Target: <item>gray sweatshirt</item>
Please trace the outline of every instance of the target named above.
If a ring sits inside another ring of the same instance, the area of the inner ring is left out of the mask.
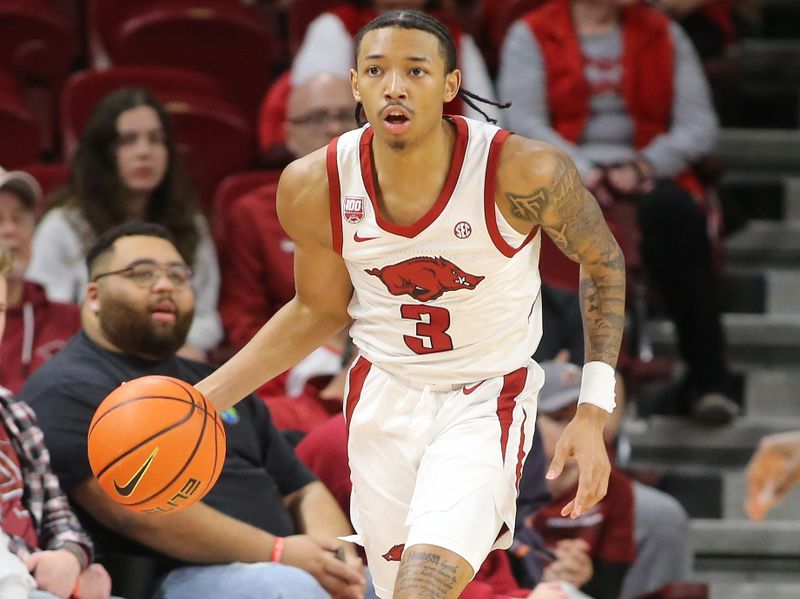
[[[554,144],[568,153],[582,174],[586,174],[594,166],[629,160],[635,156],[633,122],[627,112],[621,91],[622,71],[622,31],[618,28],[598,36],[580,36],[580,43],[586,64],[585,73],[587,81],[595,90],[590,100],[590,112],[581,140],[574,145],[562,137],[550,126],[547,101],[545,67],[539,45],[527,24],[520,20],[512,25],[503,43],[498,84],[499,96],[514,103],[505,116],[508,128],[522,135]],[[692,162],[710,151],[714,146],[718,133],[718,122],[710,99],[709,88],[693,46],[680,27],[672,22],[670,29],[675,48],[674,95],[670,131],[656,137],[641,152],[662,178],[679,174]]]

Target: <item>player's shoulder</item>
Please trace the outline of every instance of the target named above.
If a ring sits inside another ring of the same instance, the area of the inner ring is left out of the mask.
[[[289,164],[284,170],[279,180],[276,203],[279,219],[287,233],[294,238],[313,232],[313,227],[320,228],[320,224],[329,223],[329,188],[327,168],[327,147],[323,147]]]
[[[498,167],[498,180],[501,184],[506,182],[514,186],[520,185],[540,187],[547,187],[553,180],[556,174],[562,169],[574,167],[570,158],[563,150],[549,143],[513,134],[508,137],[503,146]]]

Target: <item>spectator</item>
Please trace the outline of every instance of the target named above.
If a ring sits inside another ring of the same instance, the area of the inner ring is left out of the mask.
[[[685,411],[708,423],[727,423],[739,413],[739,405],[727,396],[728,374],[706,218],[697,202],[703,188],[690,169],[691,163],[712,149],[718,128],[705,79],[693,48],[681,29],[657,11],[629,0],[554,0],[530,12],[511,26],[503,46],[499,82],[501,94],[514,102],[508,114],[510,128],[524,135],[554,143],[570,154],[586,184],[603,204],[612,205],[614,198],[636,197],[643,262],[657,285],[677,329],[680,352],[688,367]]]
[[[102,566],[92,563],[93,545],[76,518],[51,468],[49,454],[33,413],[25,402],[11,395],[7,389],[0,388],[0,524],[0,569],[2,581],[0,588],[2,597],[30,597],[40,599],[66,598],[71,595],[79,599],[107,599],[110,591],[110,579]],[[0,305],[5,305],[7,300],[6,276],[12,269],[15,258],[8,248],[0,246]],[[0,338],[5,325],[4,314],[0,314]]]
[[[92,114],[82,136],[73,161],[69,184],[59,195],[60,205],[45,215],[34,236],[32,261],[27,275],[44,286],[51,301],[82,302],[87,278],[83,258],[95,238],[114,226],[129,221],[152,221],[166,226],[175,237],[178,249],[195,271],[194,288],[197,295],[197,315],[181,355],[200,359],[222,339],[222,329],[217,309],[219,270],[212,240],[205,220],[195,207],[180,170],[178,156],[169,119],[162,105],[144,89],[129,88],[113,92],[99,103]]]
[[[463,31],[456,20],[434,10],[439,3],[427,0],[371,0],[369,8],[359,8],[349,4],[343,4],[321,15],[312,21],[292,64],[292,83],[296,84],[305,81],[315,74],[323,71],[347,76],[352,67],[355,54],[353,39],[359,29],[384,12],[397,9],[426,9],[432,11],[449,27],[458,47],[458,55],[463,78],[463,88],[494,102],[496,95],[485,62],[472,36]],[[444,108],[446,113],[454,113],[483,120],[481,113],[470,106],[461,106],[459,102],[454,102]],[[496,106],[488,105],[484,111],[497,122],[502,116]]]
[[[782,501],[792,488],[800,482],[800,430],[769,435],[761,439],[757,450],[752,457],[747,468],[747,484],[748,492],[745,507],[749,517],[755,521],[762,521],[769,511]]]
[[[623,586],[622,598],[629,599],[654,591],[673,581],[685,580],[691,572],[691,555],[687,544],[688,516],[680,503],[666,493],[634,480],[634,530],[637,559],[627,573]],[[580,319],[578,294],[542,285],[542,303],[544,328],[542,340],[533,358],[540,363],[550,360],[580,364],[583,357],[583,334]],[[618,374],[616,393],[617,408],[608,421],[604,430],[604,436],[613,460],[613,447],[617,440],[624,412],[625,390],[622,377]],[[522,480],[523,485],[531,477],[537,480],[543,476],[537,472],[528,472],[534,462],[530,460],[525,465]],[[535,561],[538,553],[523,561],[526,568],[537,572],[542,565]],[[531,514],[536,508],[519,504],[518,513]],[[518,529],[525,534],[532,532],[519,524]],[[525,544],[532,545],[531,541],[525,538]]]
[[[366,583],[353,547],[346,545],[347,562],[337,561],[333,549],[342,544],[335,538],[352,532],[347,520],[326,489],[304,467],[272,424],[267,408],[251,395],[222,415],[228,442],[226,461],[218,482],[203,501],[177,513],[154,516],[131,511],[108,499],[92,475],[87,458],[87,432],[93,413],[105,396],[125,380],[149,374],[164,374],[195,383],[211,373],[213,367],[176,356],[190,327],[194,303],[190,272],[169,232],[161,225],[130,223],[101,234],[86,256],[91,280],[87,287],[87,308],[82,311],[83,328],[59,354],[32,377],[21,393],[37,412],[54,454],[54,467],[102,552],[150,556],[162,571],[156,596],[169,598],[222,597],[233,599],[251,597],[255,588],[264,599],[283,597],[323,598],[330,594],[343,599],[363,598]]]
[[[76,305],[48,300],[42,287],[23,278],[31,258],[36,206],[41,200],[41,191],[37,181],[27,173],[17,171],[7,172],[0,168],[0,244],[11,250],[15,262],[7,275],[8,295],[6,309],[6,332],[0,345],[0,385],[15,393],[19,391],[28,376],[64,346],[68,340],[80,327],[79,309]]]
[[[238,351],[276,311],[294,296],[293,259],[293,244],[281,227],[275,205],[276,183],[260,188],[244,196],[231,207],[225,218],[225,244],[220,257],[223,275],[219,308],[229,344]],[[348,78],[322,73],[293,88],[289,96],[285,126],[287,147],[294,160],[324,146],[334,137],[355,126],[354,111],[355,104]]]
[[[278,219],[275,202],[277,183],[260,187],[237,200],[226,213],[224,239],[219,251],[223,277],[219,307],[229,346],[237,350],[247,343],[267,319],[294,296],[293,258],[294,244],[285,233]],[[305,82],[290,89],[285,124],[285,145],[293,159],[310,153],[325,145],[334,137],[355,126],[354,112],[355,104],[348,78],[321,72]],[[319,376],[331,377],[341,370],[341,356],[344,337],[340,336],[314,352],[292,371],[265,384],[258,390],[258,395],[267,401],[275,424],[280,429],[307,431],[340,410],[339,402],[319,401]],[[312,378],[315,384],[310,387],[304,383]]]
[[[259,144],[265,164],[282,168],[295,159],[323,146],[335,136],[355,127],[354,111],[355,105],[349,80],[344,76],[320,71],[299,85],[291,85],[291,71],[287,71],[272,86],[264,99],[259,117]]]
[[[625,574],[635,559],[633,488],[631,481],[617,469],[612,469],[606,496],[590,511],[573,520],[561,514],[563,508],[574,494],[578,478],[578,470],[575,462],[569,462],[560,477],[547,483],[555,500],[524,520],[524,525],[537,531],[558,560],[544,568],[544,582],[566,580],[596,599],[616,599],[620,595]],[[539,395],[537,425],[548,461],[553,459],[556,444],[571,415],[576,411],[580,389],[581,369],[570,363],[544,362],[542,366],[545,372],[545,384]]]

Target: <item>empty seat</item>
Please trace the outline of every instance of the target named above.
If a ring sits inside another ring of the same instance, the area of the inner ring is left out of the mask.
[[[116,64],[147,64],[179,67],[207,73],[221,82],[229,98],[241,107],[249,120],[254,124],[259,103],[272,77],[274,42],[271,29],[261,20],[258,13],[234,3],[205,0],[173,2],[163,5],[147,7],[130,15],[120,28],[109,48],[110,59]]]
[[[197,187],[203,211],[210,220],[213,216],[211,204],[213,193],[218,183],[228,175],[250,169],[254,160],[255,148],[253,131],[244,115],[234,106],[224,100],[188,94],[169,93],[157,95],[173,120],[176,143],[184,163],[184,169]]]
[[[40,128],[35,117],[21,101],[12,93],[0,93],[0,166],[8,170],[15,169],[27,163],[39,161],[42,151]]]
[[[223,99],[224,94],[218,81],[203,73],[174,68],[143,65],[145,66],[123,66],[102,70],[88,70],[76,73],[65,84],[61,100],[61,130],[63,154],[66,158],[71,155],[77,144],[80,134],[97,103],[108,94],[117,89],[130,86],[146,88],[155,95],[170,93],[185,93],[194,96],[207,96]]]

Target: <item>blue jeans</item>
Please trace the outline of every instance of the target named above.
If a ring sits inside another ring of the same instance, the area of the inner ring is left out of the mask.
[[[247,564],[238,562],[223,565],[185,566],[172,571],[160,582],[154,599],[196,599],[200,597],[223,597],[230,599],[329,599],[329,595],[312,575],[299,568],[275,563],[261,563]]]

